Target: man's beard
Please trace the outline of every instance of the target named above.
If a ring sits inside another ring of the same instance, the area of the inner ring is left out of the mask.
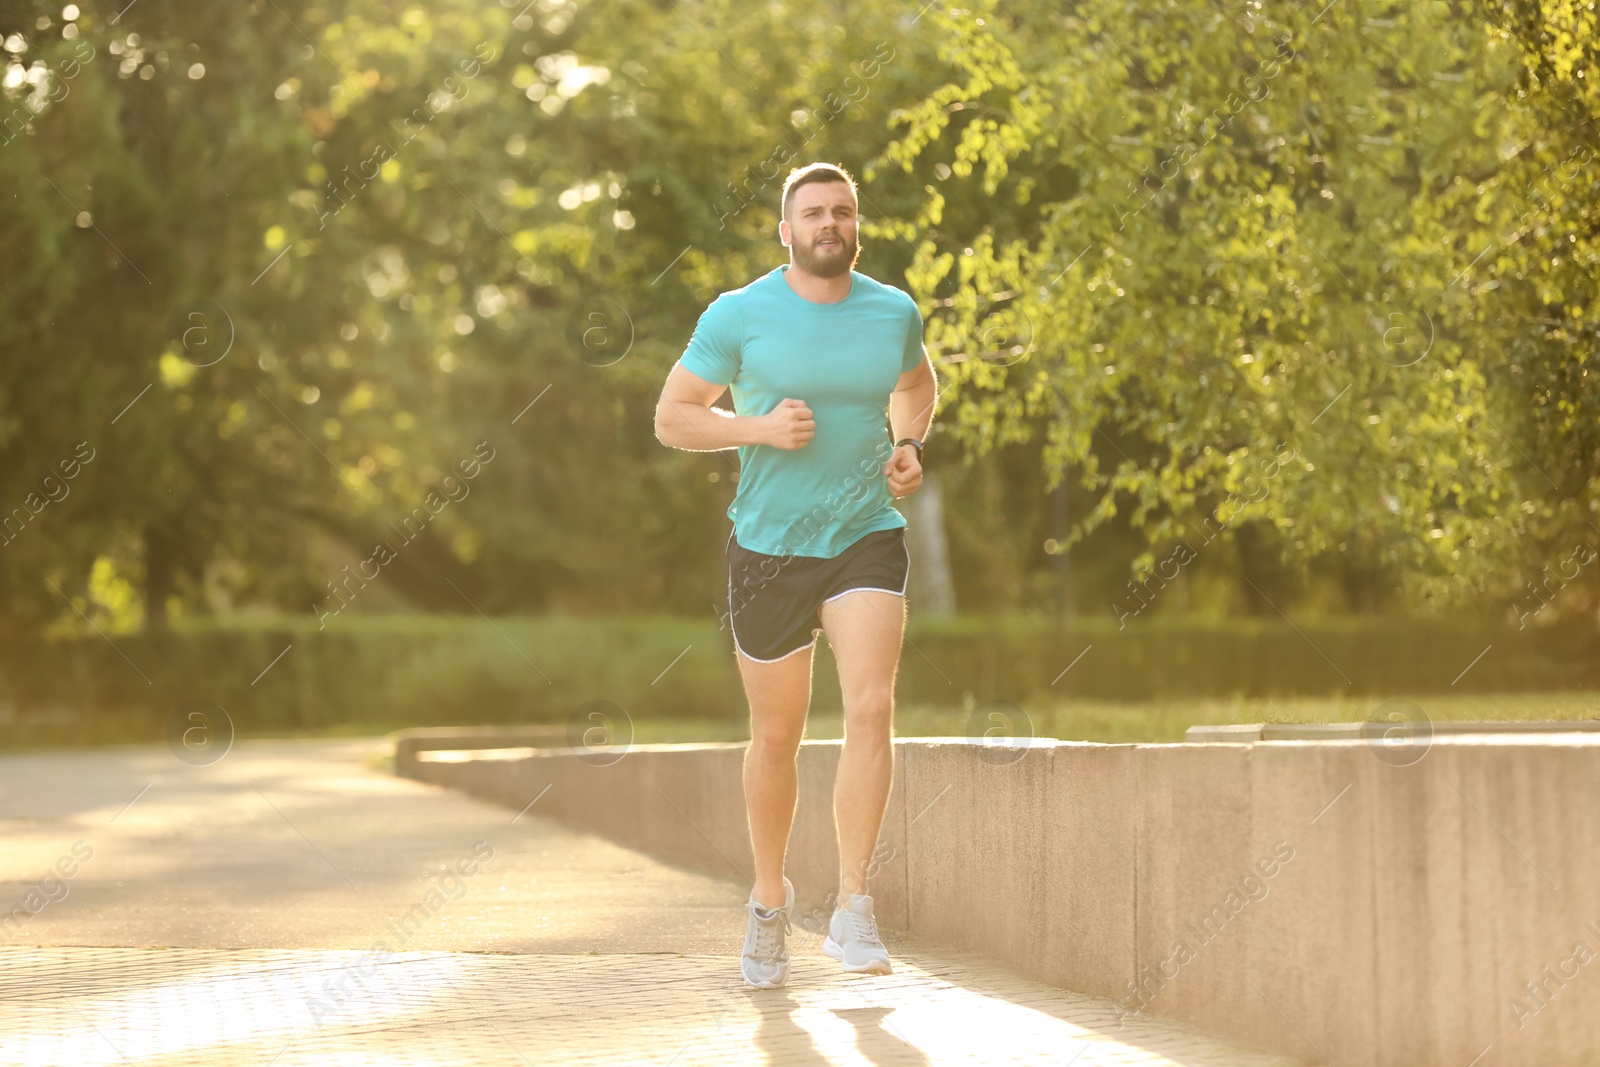
[[[859,243],[841,233],[838,237],[840,244],[819,249],[814,242],[810,248],[802,248],[798,242],[793,245],[796,264],[806,272],[821,277],[835,277],[847,273],[853,269],[859,256]]]

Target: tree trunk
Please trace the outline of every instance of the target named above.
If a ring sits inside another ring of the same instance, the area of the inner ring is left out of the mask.
[[[911,566],[908,584],[910,602],[915,603],[919,614],[930,616],[950,616],[957,611],[944,524],[944,511],[939,471],[925,471],[921,487],[909,497],[907,540]]]
[[[1076,614],[1076,591],[1070,563],[1070,552],[1064,547],[1070,531],[1068,508],[1068,489],[1065,473],[1061,482],[1052,492],[1054,506],[1053,521],[1053,537],[1057,545],[1055,556],[1056,572],[1056,612],[1059,617],[1070,618]]]
[[[164,632],[169,628],[168,599],[174,588],[175,561],[172,544],[166,530],[152,522],[144,526],[143,537],[145,572],[144,589],[145,629],[155,632]]]
[[[1278,587],[1278,569],[1268,555],[1269,551],[1266,540],[1254,524],[1245,521],[1235,531],[1235,543],[1239,568],[1239,591],[1246,610],[1250,615],[1260,617],[1278,617],[1282,607],[1283,597]]]

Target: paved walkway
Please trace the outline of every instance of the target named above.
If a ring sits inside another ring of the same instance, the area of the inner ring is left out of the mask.
[[[1254,1067],[1278,1063],[1143,1017],[1120,1019],[1116,1005],[1043,986],[981,961],[894,944],[896,974],[845,977],[820,950],[820,938],[795,925],[791,982],[779,991],[749,991],[737,974],[748,886],[676,868],[558,823],[387,774],[384,741],[365,740],[241,742],[215,766],[189,767],[162,747],[0,755],[0,1065],[231,1065],[422,1064],[896,1065],[997,1063]]]

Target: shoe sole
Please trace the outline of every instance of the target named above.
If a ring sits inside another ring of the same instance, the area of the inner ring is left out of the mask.
[[[823,949],[825,954],[841,963],[841,969],[847,973],[872,974],[893,974],[891,962],[884,960],[873,960],[863,965],[857,966],[852,966],[844,962],[841,948],[834,943],[831,936],[824,940]]]
[[[759,981],[752,981],[741,967],[741,976],[748,987],[755,989],[770,989],[782,987],[787,981],[789,974],[787,967],[779,978]]]

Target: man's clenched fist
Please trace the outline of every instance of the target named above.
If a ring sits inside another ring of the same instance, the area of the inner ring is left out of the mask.
[[[890,493],[896,499],[901,499],[917,489],[922,481],[922,467],[915,447],[909,444],[896,447],[885,467]]]
[[[763,417],[766,424],[766,443],[774,447],[785,450],[794,450],[804,447],[815,435],[815,423],[812,410],[801,399],[785,398],[771,411]]]

